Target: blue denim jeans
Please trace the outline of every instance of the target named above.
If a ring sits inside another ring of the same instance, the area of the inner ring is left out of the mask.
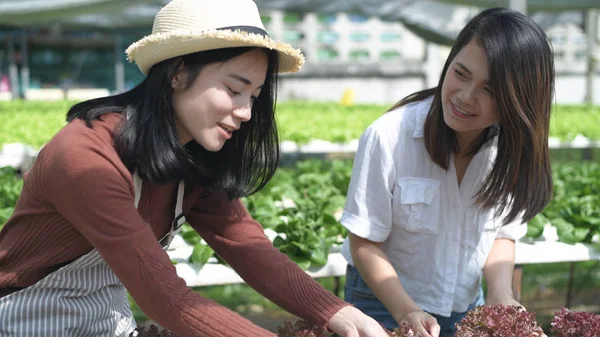
[[[350,303],[363,312],[377,321],[385,327],[390,330],[397,328],[398,324],[386,308],[376,297],[367,285],[355,267],[348,265],[346,274],[345,297],[345,301]],[[455,324],[459,322],[467,313],[452,312],[450,317],[445,317],[433,314],[441,328],[440,337],[453,337],[455,332]],[[476,300],[469,306],[468,311],[479,305],[483,305],[484,301],[483,291],[480,287],[480,293]]]

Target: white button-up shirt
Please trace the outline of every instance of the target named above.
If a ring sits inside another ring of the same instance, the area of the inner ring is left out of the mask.
[[[424,143],[424,124],[431,102],[431,98],[394,110],[384,114],[368,127],[361,137],[356,155],[345,208],[341,220],[342,225],[355,235],[377,242],[383,242],[382,247],[395,269],[404,288],[421,309],[441,316],[450,316],[451,312],[464,312],[475,299],[478,293],[483,267],[495,239],[506,238],[517,240],[526,234],[527,226],[519,221],[502,227],[502,217],[494,218],[495,209],[483,209],[475,204],[474,195],[478,192],[491,168],[497,148],[497,137],[487,142],[473,158],[459,186],[452,158],[447,172],[431,160]],[[347,238],[342,247],[342,253],[349,264],[353,265]]]

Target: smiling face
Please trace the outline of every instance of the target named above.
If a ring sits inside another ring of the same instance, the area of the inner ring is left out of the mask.
[[[180,143],[185,144],[192,140],[196,142],[208,151],[219,151],[225,143],[240,127],[242,123],[250,120],[253,102],[260,93],[267,74],[268,60],[264,51],[260,49],[254,49],[224,62],[212,63],[204,66],[192,84],[187,86],[188,71],[182,67],[174,77],[172,82],[173,92],[173,107],[175,111],[175,120]]]
[[[485,49],[480,46],[474,38],[460,50],[448,68],[442,86],[441,94],[444,122],[456,132],[460,149],[464,148],[487,128],[499,121],[499,115],[497,111],[494,97],[488,82],[489,75],[487,55]]]

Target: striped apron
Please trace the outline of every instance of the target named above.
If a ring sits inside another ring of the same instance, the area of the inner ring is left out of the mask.
[[[88,337],[129,336],[136,326],[130,307],[126,289],[101,256],[97,250],[92,251],[50,274],[31,286],[0,298],[0,337],[19,337],[64,336],[73,337],[77,336]],[[166,249],[185,221],[182,212],[184,187],[182,181],[178,188],[175,217],[170,230],[159,242]],[[135,207],[137,208],[141,197],[142,181],[138,175],[134,173],[133,177],[135,189]]]

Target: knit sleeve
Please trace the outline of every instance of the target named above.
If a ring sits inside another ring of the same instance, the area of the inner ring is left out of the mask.
[[[162,249],[149,225],[145,224],[134,204],[134,195],[131,175],[123,166],[113,148],[101,137],[89,129],[79,132],[67,132],[57,137],[43,149],[38,160],[42,161],[42,189],[44,196],[68,222],[72,224],[98,251],[143,311],[153,320],[177,334],[183,336],[272,336],[273,334],[253,324],[249,321],[221,306],[192,292],[178,275],[166,252]]]
[[[187,220],[214,250],[222,258],[254,289],[272,301],[286,310],[315,324],[325,326],[329,319],[339,310],[348,304],[344,302],[326,290],[317,283],[296,264],[285,255],[275,248],[265,235],[262,226],[251,218],[244,206],[240,200],[229,201],[223,197],[200,198],[190,213],[186,215]]]

